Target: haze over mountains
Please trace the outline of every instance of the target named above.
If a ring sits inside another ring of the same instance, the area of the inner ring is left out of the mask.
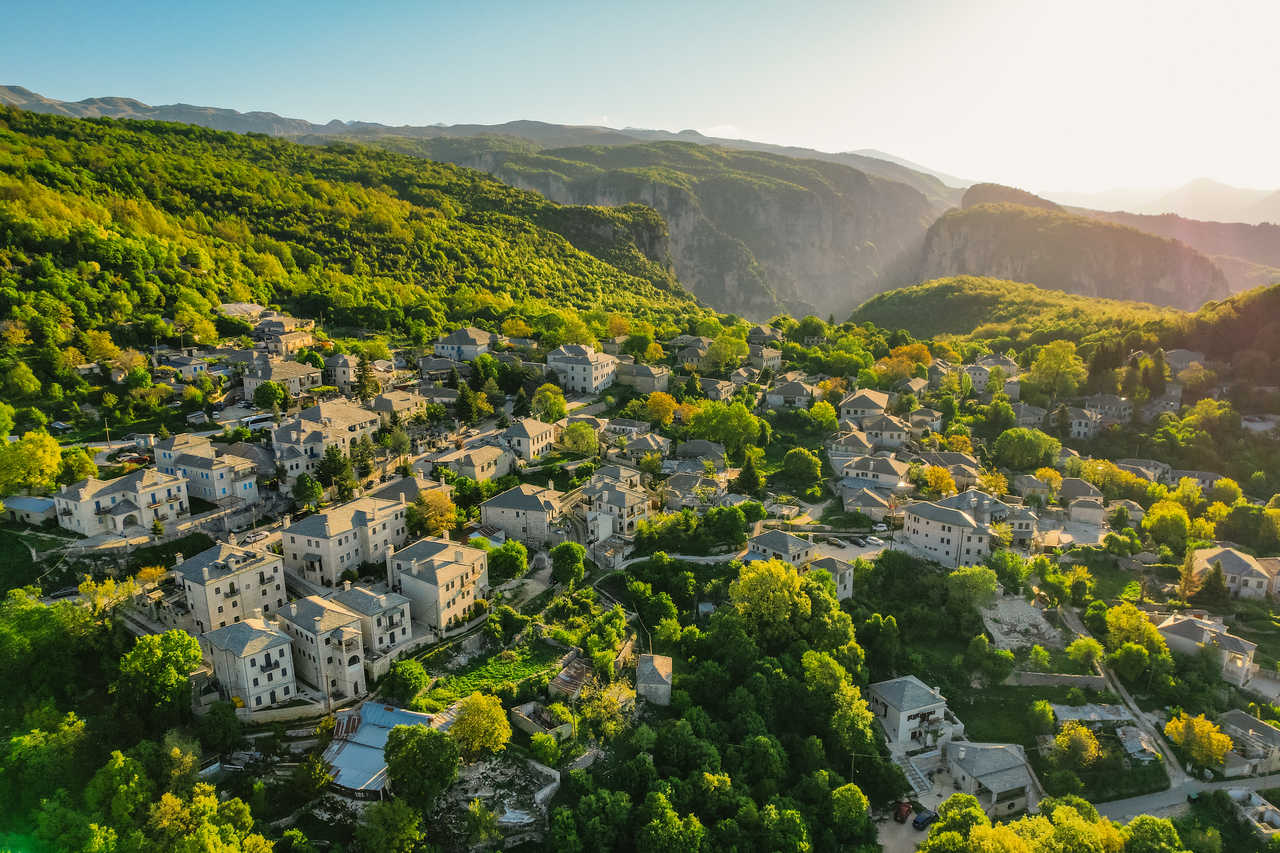
[[[761,320],[779,311],[842,316],[875,294],[940,276],[985,275],[1022,280],[1076,294],[1141,300],[1188,309],[1243,289],[1280,280],[1280,227],[1253,223],[1280,219],[1280,193],[1235,188],[1200,180],[1177,190],[1088,195],[1055,192],[1046,198],[995,184],[975,184],[875,150],[839,153],[706,136],[699,133],[515,121],[497,125],[390,126],[371,122],[313,122],[276,115],[180,104],[153,106],[128,98],[93,98],[75,102],[54,101],[18,86],[0,87],[0,103],[31,111],[83,118],[105,117],[179,122],[244,133],[261,133],[318,145],[346,141],[474,168],[563,204],[614,206],[637,203],[656,209],[667,223],[670,256],[679,280],[710,306]],[[1207,214],[1217,222],[1149,213],[1166,211]],[[1104,208],[1123,207],[1131,213],[1092,209],[1091,198]]]

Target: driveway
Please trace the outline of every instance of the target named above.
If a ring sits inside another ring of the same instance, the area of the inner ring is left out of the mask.
[[[880,848],[887,853],[914,853],[918,847],[927,837],[928,831],[915,830],[912,826],[910,821],[900,824],[891,819],[876,824]]]

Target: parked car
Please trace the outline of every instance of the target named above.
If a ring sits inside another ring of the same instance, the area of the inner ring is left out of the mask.
[[[885,545],[885,541],[875,536],[868,536],[865,540],[865,544],[876,547],[882,547]]]
[[[910,802],[906,801],[899,801],[895,807],[894,812],[894,820],[899,823],[905,823],[912,813],[912,806]]]
[[[859,547],[863,547],[867,544],[865,538],[859,536],[855,536],[850,538],[850,542],[855,546]]]
[[[938,813],[931,810],[927,810],[915,816],[912,822],[913,828],[921,831],[926,829],[940,818]]]
[[[888,526],[882,523],[878,523],[873,526],[873,530],[876,532],[886,532],[890,529]]]

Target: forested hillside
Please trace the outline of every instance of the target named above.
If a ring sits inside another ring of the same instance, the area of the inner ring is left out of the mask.
[[[762,319],[784,308],[795,314],[845,312],[872,293],[905,282],[900,271],[910,269],[926,228],[941,208],[905,183],[881,179],[841,164],[680,142],[671,142],[533,150],[533,146],[508,137],[422,138],[374,136],[361,139],[378,146],[482,169],[517,187],[535,190],[558,202],[612,205],[639,202],[657,209],[669,224],[672,254],[681,280],[703,300],[716,308]]]
[[[1137,300],[1192,310],[1206,302],[1227,295],[1228,285],[1221,271],[1202,254],[1178,242],[1130,228],[1080,216],[1018,204],[994,203],[953,210],[936,220],[926,236],[918,277],[925,280],[950,275],[979,275],[1033,282],[1040,286],[1083,295]]]
[[[856,322],[869,322],[882,327],[901,327],[921,338],[943,335],[971,336],[976,339],[1008,338],[1019,343],[1045,341],[1063,337],[1078,341],[1100,331],[1121,333],[1126,329],[1170,330],[1187,317],[1182,312],[1145,303],[1105,299],[1070,294],[1018,282],[977,276],[955,276],[932,280],[918,285],[880,294],[858,307],[851,318]]]
[[[1280,281],[1280,225],[1270,223],[1254,224],[1204,221],[1185,218],[1174,214],[1147,215],[1122,212],[1080,211],[1084,215],[1136,228],[1146,232],[1181,241],[1210,257],[1226,276],[1233,291],[1247,290],[1255,286]]]
[[[653,210],[634,205],[615,208],[561,207],[533,193],[512,189],[480,173],[365,147],[338,145],[321,148],[182,125],[64,118],[0,108],[0,315],[30,329],[44,361],[55,362],[75,329],[108,328],[119,344],[148,342],[186,331],[221,301],[251,300],[278,304],[336,327],[394,330],[426,342],[453,316],[472,318],[515,305],[614,310],[660,319],[700,310],[670,271],[664,222]]]

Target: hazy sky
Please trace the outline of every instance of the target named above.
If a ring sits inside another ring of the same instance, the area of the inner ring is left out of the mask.
[[[1240,186],[1280,188],[1280,1],[1186,0],[1040,0],[781,2],[607,2],[333,2],[46,2],[5,4],[0,79],[66,101],[105,95],[131,96],[152,104],[180,102],[272,112],[319,121],[337,118],[411,124],[506,121],[520,118],[705,132],[831,150],[880,149],[965,178],[996,180],[1039,191],[1175,185],[1202,175]]]

